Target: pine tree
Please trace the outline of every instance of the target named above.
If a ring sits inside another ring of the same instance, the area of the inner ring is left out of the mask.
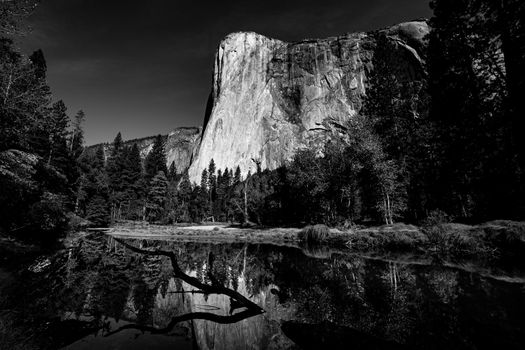
[[[96,151],[95,153],[95,157],[93,158],[92,167],[94,169],[99,170],[103,170],[103,169],[105,166],[105,154],[104,150],[102,146],[99,146]]]
[[[214,203],[216,196],[216,185],[217,187],[215,171],[216,173],[216,167],[213,158],[210,161],[208,169],[208,214],[212,216],[212,220],[214,220],[213,216],[214,210]]]
[[[75,159],[78,159],[82,153],[84,149],[83,144],[84,146],[84,133],[82,125],[85,120],[85,113],[81,110],[79,110],[76,115],[73,124],[73,129],[70,144],[70,148],[72,155]]]
[[[135,142],[127,151],[125,155],[125,166],[123,167],[122,178],[126,185],[126,190],[130,192],[129,197],[140,198],[143,194],[143,185],[142,180],[143,176],[142,165],[142,161],[139,149]]]
[[[120,219],[122,210],[122,204],[125,199],[126,185],[122,176],[126,162],[126,154],[122,138],[120,131],[113,140],[111,155],[107,161],[106,168],[109,184],[112,218],[115,219]]]
[[[192,188],[188,173],[189,172],[185,171],[182,176],[181,180],[178,186],[176,195],[178,207],[176,213],[177,221],[184,222],[188,222],[190,219],[190,205],[192,194]]]
[[[104,165],[104,151],[101,145],[97,149],[94,155],[85,155],[81,160],[82,175],[78,191],[77,208],[77,213],[84,216],[96,226],[104,226],[110,223],[110,213],[109,190],[107,177]]]
[[[214,217],[218,220],[220,220],[222,214],[223,208],[223,202],[225,194],[225,193],[223,185],[223,176],[222,171],[220,168],[217,172],[216,183],[216,198],[214,203],[213,212]]]
[[[156,136],[152,149],[146,157],[145,162],[145,178],[148,183],[161,170],[164,174],[168,173],[166,156],[165,153],[165,146],[163,137],[160,135]]]
[[[169,168],[168,175],[168,179],[171,183],[172,182],[176,181],[178,176],[177,175],[177,170],[174,161],[172,161]]]
[[[120,131],[116,136],[113,142],[110,155],[107,160],[107,165],[106,165],[108,176],[110,183],[110,187],[112,191],[118,191],[121,187],[120,178],[122,170],[123,161],[124,155],[124,149],[122,137]]]
[[[41,49],[37,49],[39,50],[33,52],[33,54],[29,56],[29,58],[31,62],[35,69],[35,76],[39,79],[44,79],[44,81],[46,77],[47,67],[46,61],[44,57],[43,51]]]
[[[456,217],[467,219],[479,218],[495,215],[500,217],[517,215],[521,199],[516,191],[521,185],[513,144],[513,113],[507,108],[508,92],[502,39],[505,35],[501,31],[498,12],[493,7],[496,2],[484,0],[468,1],[435,0],[431,2],[434,13],[430,26],[428,63],[429,79],[429,89],[432,99],[430,115],[438,126],[435,149],[439,149],[438,168],[434,177],[432,197],[439,199],[435,205]]]
[[[69,118],[67,115],[67,109],[63,101],[61,100],[53,104],[52,109],[51,116],[48,127],[51,148],[48,157],[48,164],[51,164],[54,159],[56,154],[58,153],[57,157],[67,153],[67,146],[66,142],[68,134]],[[53,165],[57,165],[61,168],[68,165],[59,164],[62,159],[57,162]]]
[[[147,213],[148,221],[154,221],[162,219],[163,213],[167,199],[168,189],[168,181],[163,171],[159,171],[153,178],[150,183],[148,195],[147,206]]]
[[[236,185],[240,183],[241,181],[241,171],[239,166],[237,166],[235,172],[233,179],[233,184]]]
[[[88,199],[86,206],[86,219],[93,223],[96,226],[107,226],[110,222],[110,216],[109,203],[106,198],[96,193],[94,196]]]
[[[209,200],[210,202],[209,191],[209,178],[207,169],[203,169],[201,176],[201,180],[199,188],[197,192],[199,196],[195,200],[199,207],[198,214],[202,219],[206,219],[208,217],[212,215],[210,211]]]
[[[136,219],[140,217],[140,213],[142,206],[142,199],[144,196],[144,183],[142,167],[142,162],[139,149],[135,142],[131,147],[125,147],[124,152],[124,161],[122,167],[121,179],[122,183],[122,201],[123,201],[121,209],[125,218],[130,219]]]

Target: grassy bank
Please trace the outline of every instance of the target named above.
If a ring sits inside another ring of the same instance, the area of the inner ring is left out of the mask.
[[[166,239],[186,241],[249,242],[258,243],[324,245],[339,246],[354,251],[404,251],[438,255],[443,257],[484,256],[496,257],[504,255],[516,257],[525,252],[525,222],[519,222],[499,220],[473,226],[454,223],[436,223],[422,227],[403,224],[386,225],[377,227],[356,228],[343,231],[320,225],[308,226],[304,228],[244,228],[223,223],[217,223],[197,225],[187,225],[167,226],[128,222],[111,228],[107,233],[121,237],[156,239]]]
[[[422,227],[418,227],[411,225],[399,224],[370,228],[359,229],[348,233],[347,246],[352,249],[361,251],[380,250],[394,250],[415,251],[437,255],[443,257],[468,257],[472,256],[499,257],[503,256],[516,258],[525,253],[525,222],[519,222],[499,220],[476,225],[467,225],[455,223],[439,223]]]

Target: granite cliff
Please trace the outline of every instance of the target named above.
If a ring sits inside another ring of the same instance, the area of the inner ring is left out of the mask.
[[[427,22],[415,21],[400,24],[389,28],[368,33],[356,33],[324,39],[287,43],[250,32],[231,33],[221,42],[216,53],[213,75],[213,85],[204,122],[202,138],[189,169],[190,179],[198,184],[202,172],[213,158],[218,169],[239,167],[244,175],[255,168],[255,160],[264,168],[275,169],[291,158],[298,149],[312,147],[321,150],[324,143],[340,130],[342,126],[361,110],[366,93],[368,78],[373,71],[373,58],[379,37],[386,37],[398,64],[398,69],[392,73],[403,79],[413,79],[425,73],[424,66],[425,37],[429,30]]]

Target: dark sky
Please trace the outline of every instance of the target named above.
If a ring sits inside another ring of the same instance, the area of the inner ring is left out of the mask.
[[[177,126],[196,126],[202,124],[206,102],[210,90],[214,54],[219,41],[231,31],[253,31],[285,41],[294,41],[306,38],[320,38],[358,31],[366,31],[413,19],[432,16],[426,0],[290,0],[244,0],[203,2],[194,0],[44,0],[30,20],[34,32],[20,43],[24,51],[29,53],[40,47],[44,52],[48,67],[48,79],[56,99],[64,99],[72,116],[79,109],[83,109],[88,117],[85,126],[87,145],[112,140],[119,130],[128,139],[168,132]]]

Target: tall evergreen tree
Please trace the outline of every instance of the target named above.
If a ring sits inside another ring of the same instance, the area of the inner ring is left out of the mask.
[[[167,200],[168,190],[168,181],[163,171],[159,171],[153,178],[150,183],[147,202],[147,213],[148,221],[156,221],[162,219],[165,206]]]
[[[51,116],[48,127],[51,147],[48,157],[48,164],[51,164],[52,160],[61,156],[65,153],[67,153],[67,149],[62,149],[68,145],[64,142],[67,140],[69,123],[69,118],[67,115],[67,108],[62,100],[61,100],[54,103],[52,107]],[[60,164],[55,163],[56,166]]]
[[[109,190],[107,177],[104,165],[104,151],[102,147],[98,147],[96,151],[95,155],[86,155],[82,161],[81,166],[83,170],[83,174],[81,179],[78,196],[79,200],[78,210],[80,214],[84,214],[87,219],[97,226],[107,226],[110,222],[110,213]]]
[[[188,173],[186,170],[182,175],[180,183],[178,184],[176,198],[177,196],[177,204],[178,204],[176,212],[177,221],[186,222],[190,221],[190,206],[192,194],[192,188]]]
[[[45,60],[43,52],[41,49],[36,50],[38,51],[33,52],[33,54],[29,56],[29,58],[31,62],[35,69],[35,76],[39,79],[44,79],[46,78],[47,68],[46,60]]]
[[[237,166],[235,172],[233,179],[233,184],[235,185],[240,183],[241,181],[241,171],[239,166]]]
[[[208,211],[209,215],[213,215],[214,211],[214,203],[216,196],[216,189],[217,183],[216,172],[216,168],[215,163],[213,157],[210,161],[208,168],[208,204],[209,206]]]
[[[136,219],[140,217],[140,213],[142,209],[143,204],[141,199],[145,196],[144,189],[144,184],[141,155],[136,142],[130,147],[124,147],[124,161],[122,167],[121,179],[122,185],[122,202],[121,209],[124,213],[125,218],[130,219]]]
[[[163,138],[161,135],[157,135],[154,142],[151,150],[146,157],[145,162],[145,178],[148,183],[161,170],[164,174],[168,173],[166,156],[165,153],[165,143]]]
[[[112,215],[112,219],[120,219],[122,210],[122,204],[126,199],[126,184],[122,176],[126,165],[126,150],[123,144],[121,133],[119,132],[115,138],[112,145],[111,154],[108,158],[106,166],[106,170],[108,178]]]
[[[82,126],[86,118],[85,113],[80,109],[75,116],[72,127],[73,127],[70,143],[70,150],[74,158],[77,159],[80,157],[84,149],[83,144],[84,146],[84,132]]]
[[[176,181],[178,176],[177,175],[177,171],[176,166],[174,161],[172,161],[169,168],[168,172],[168,176],[167,176],[169,181],[171,182]]]
[[[484,0],[467,1],[436,0],[431,2],[434,12],[430,25],[429,70],[430,91],[432,98],[431,116],[438,126],[438,149],[442,150],[439,160],[439,169],[435,183],[436,192],[432,196],[441,199],[437,205],[455,216],[468,220],[496,215],[500,217],[517,215],[516,210],[521,200],[515,189],[520,187],[519,172],[512,150],[511,124],[505,114],[504,104],[508,97],[500,34],[498,30],[497,14],[492,11],[492,2]]]

